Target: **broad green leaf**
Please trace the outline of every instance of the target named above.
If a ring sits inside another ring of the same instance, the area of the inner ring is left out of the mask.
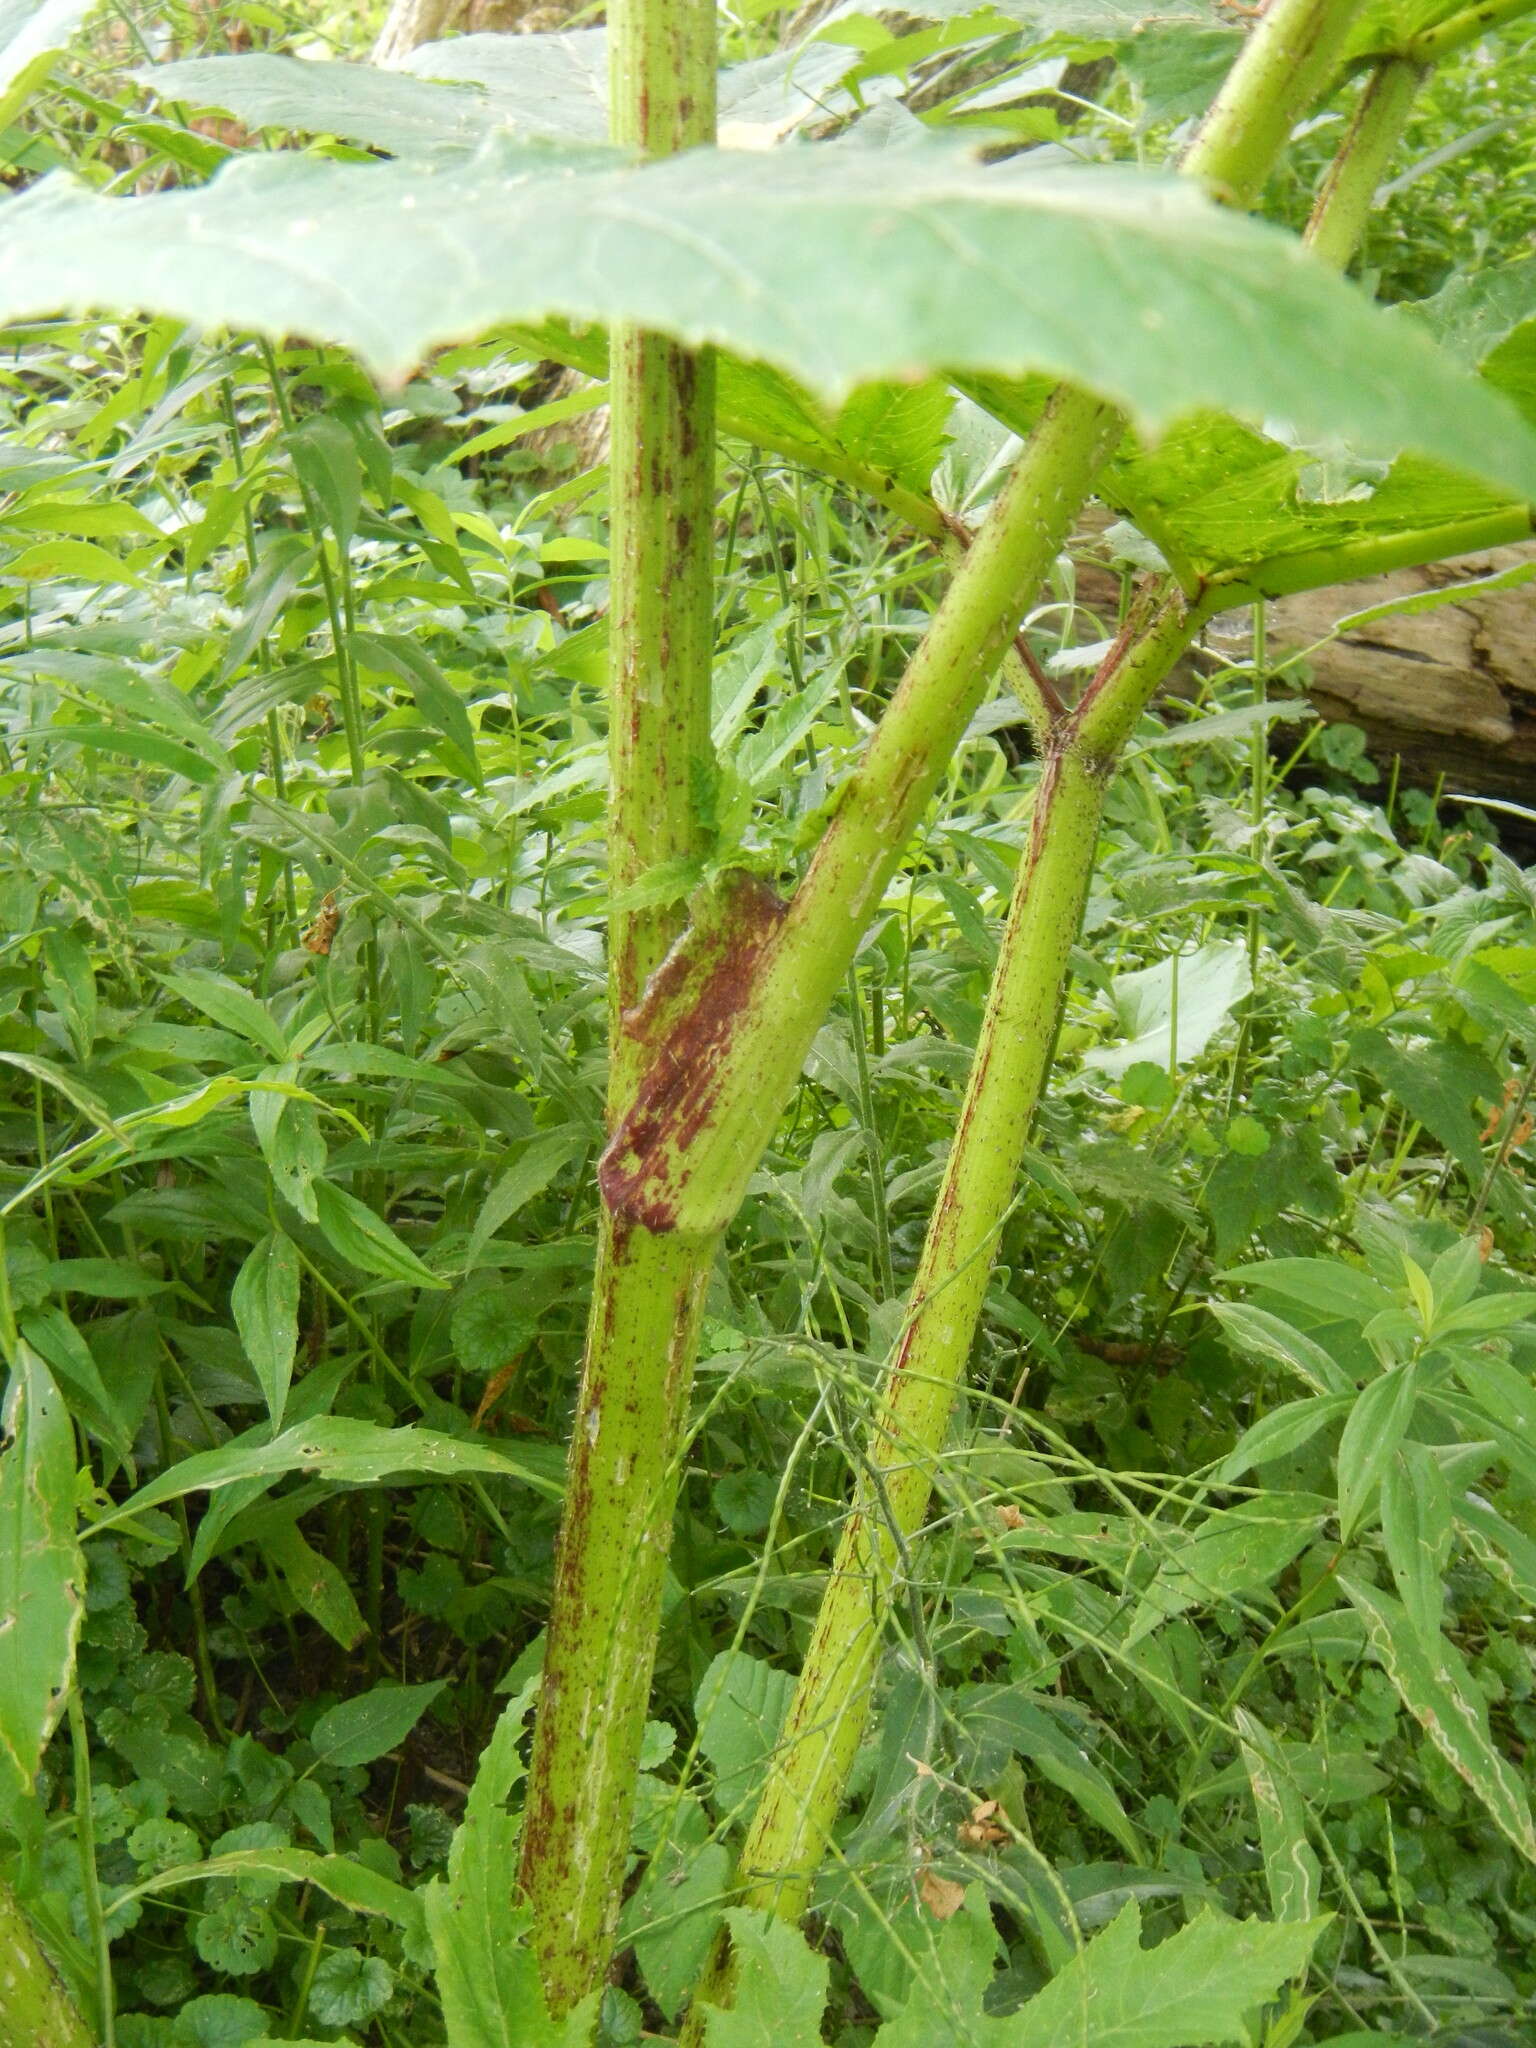
[[[474,1223],[465,1257],[466,1268],[472,1269],[478,1264],[487,1244],[499,1228],[548,1185],[563,1167],[583,1149],[583,1141],[577,1133],[562,1129],[533,1137],[491,1189]]]
[[[496,133],[563,143],[605,143],[608,134],[606,34],[600,29],[540,34],[537,39],[480,33],[426,44],[410,52],[398,69],[252,53],[188,59],[144,68],[133,77],[161,100],[223,109],[250,127],[336,135],[401,156],[441,158],[470,154]],[[829,95],[858,59],[855,51],[826,42],[726,68],[718,83],[719,131],[726,146],[765,146],[808,118],[826,115]]]
[[[1485,1168],[1475,1105],[1498,1090],[1484,1064],[1460,1048],[1442,1041],[1420,1041],[1409,1050],[1373,1027],[1355,1032],[1350,1041],[1351,1055],[1389,1090],[1403,1107],[1450,1152],[1475,1184]]]
[[[93,1093],[69,1072],[51,1061],[32,1054],[0,1050],[0,1064],[14,1068],[55,1091],[99,1129],[121,1135],[121,1126],[114,1121],[106,1108]]]
[[[431,1271],[369,1207],[331,1181],[317,1180],[312,1183],[318,1225],[333,1249],[343,1258],[361,1270],[389,1280],[432,1289],[444,1289],[450,1283]]]
[[[1348,1414],[1354,1405],[1354,1395],[1313,1395],[1312,1401],[1289,1401],[1251,1424],[1217,1467],[1217,1483],[1226,1488],[1258,1464],[1268,1464],[1271,1458],[1285,1458],[1308,1443],[1332,1422]]]
[[[968,1886],[961,1909],[942,1926],[924,1957],[904,2009],[877,2031],[875,2048],[930,2048],[940,2041],[955,2048],[1005,2048],[1024,2013],[1003,2022],[985,2013],[982,2000],[992,1980],[1000,1941],[980,1884]]]
[[[1283,1751],[1266,1729],[1241,1707],[1233,1715],[1242,1740],[1241,1751],[1256,1811],[1271,1907],[1277,1921],[1306,1923],[1314,1920],[1319,1906],[1320,1863],[1307,1838],[1305,1801],[1288,1770]]]
[[[1245,944],[1234,940],[1212,942],[1185,956],[1170,955],[1146,969],[1115,977],[1112,996],[1125,1039],[1116,1045],[1092,1049],[1083,1055],[1085,1064],[1111,1075],[1119,1075],[1141,1060],[1169,1067],[1189,1062],[1204,1050],[1238,1001],[1248,994],[1253,983]]]
[[[1342,1540],[1348,1542],[1375,1501],[1382,1474],[1397,1450],[1412,1419],[1419,1392],[1418,1368],[1411,1364],[1386,1372],[1368,1383],[1357,1398],[1344,1425],[1337,1454],[1338,1509]]]
[[[1536,1831],[1522,1779],[1489,1738],[1485,1703],[1458,1649],[1442,1634],[1431,1644],[1415,1628],[1407,1611],[1387,1593],[1340,1575],[1339,1586],[1363,1616],[1373,1646],[1409,1712],[1418,1720],[1436,1749],[1473,1791],[1497,1826],[1527,1858],[1536,1862]]]
[[[353,63],[302,60],[265,52],[186,59],[148,66],[130,75],[161,101],[223,110],[253,130],[277,129],[330,134],[400,155],[432,155],[472,151],[504,120],[504,113],[484,92],[471,86],[445,84]]]
[[[800,1931],[769,1915],[733,1909],[727,1915],[735,1967],[734,2001],[731,2010],[708,2009],[704,2033],[706,2048],[821,2048],[821,2021],[827,1999],[829,1964],[826,1957],[811,1949]]]
[[[489,32],[425,44],[405,58],[401,68],[422,78],[474,82],[486,89],[502,123],[520,137],[535,135],[558,141],[604,142],[608,133],[607,93],[608,61],[606,31],[599,29],[514,38]],[[806,120],[826,116],[838,82],[858,59],[852,50],[822,41],[724,68],[717,83],[718,127],[723,144],[763,148]]]
[[[0,129],[8,128],[29,96],[42,84],[90,9],[91,0],[0,0]]]
[[[1151,1950],[1141,1948],[1140,1906],[1133,1900],[1038,1993],[1006,2018],[992,2017],[981,2008],[999,1942],[979,1886],[972,1886],[963,1910],[946,1924],[934,1948],[938,1969],[925,1970],[905,2011],[878,2031],[875,2048],[931,2048],[940,2041],[962,2048],[1207,2048],[1250,2041],[1249,2016],[1303,1970],[1327,1918],[1277,1924],[1232,1921],[1208,1911]]]
[[[1536,439],[1507,403],[1452,366],[1407,322],[1392,322],[1280,232],[1208,202],[1190,183],[1116,168],[1034,169],[1026,157],[990,167],[940,144],[890,152],[832,146],[780,155],[699,151],[641,167],[517,150],[447,171],[248,155],[201,189],[109,200],[52,177],[0,207],[0,319],[111,305],[345,343],[385,375],[401,376],[432,346],[517,318],[623,319],[775,364],[829,395],[919,368],[1038,370],[1075,379],[1154,427],[1202,405],[1285,420],[1299,439],[1347,438],[1366,455],[1415,449],[1536,499]]]
[[[1084,1813],[1116,1841],[1135,1864],[1147,1860],[1147,1846],[1127,1814],[1111,1781],[1073,1737],[1065,1721],[1029,1698],[1022,1687],[980,1688],[980,1696],[967,1696],[960,1711],[960,1725],[967,1736],[1001,1737],[1016,1754],[1028,1760],[1037,1772],[1073,1800]]]
[[[281,1428],[297,1346],[300,1264],[297,1246],[281,1231],[272,1231],[252,1248],[235,1280],[230,1299],[237,1329],[266,1399],[274,1431]]]
[[[503,1711],[480,1763],[449,1853],[446,1876],[426,1886],[420,1895],[432,1944],[444,2025],[452,2048],[587,2048],[599,1995],[594,1992],[560,2022],[550,2019],[540,1983],[537,1958],[527,1938],[532,1921],[529,1909],[511,1896],[510,1877],[516,1866],[520,1821],[507,1812],[506,1800],[525,1774],[517,1746],[537,1682],[533,1681]]]
[[[280,1064],[289,1061],[294,1055],[285,1035],[265,1005],[236,983],[202,971],[185,970],[162,977],[166,988],[219,1025],[256,1046]]]
[[[1338,1260],[1286,1258],[1253,1263],[1229,1269],[1222,1277],[1229,1283],[1274,1293],[1309,1310],[1314,1318],[1341,1319],[1364,1324],[1394,1304],[1393,1297],[1367,1274]]]
[[[700,1813],[697,1826],[676,1826],[652,1855],[643,1878],[627,1905],[620,1929],[621,1944],[633,1944],[636,1961],[650,1996],[669,2018],[676,2018],[705,1964],[720,1922],[721,1909],[732,1896],[733,1853],[726,1843],[707,1839],[707,1823]]]
[[[1467,1493],[1455,1502],[1455,1519],[1466,1535],[1474,1555],[1525,1602],[1536,1602],[1536,1541],[1516,1527],[1476,1493]]]
[[[1038,1994],[1020,2009],[997,2040],[1005,2048],[1206,2048],[1206,2044],[1248,2041],[1248,2015],[1303,1970],[1327,1919],[1275,1924],[1230,1920],[1208,1911],[1150,1951],[1141,1949],[1139,1908],[1133,1902]]]
[[[792,1676],[741,1650],[725,1650],[714,1657],[698,1687],[696,1702],[699,1747],[715,1772],[719,1797],[727,1807],[750,1796],[763,1766],[774,1747],[793,1692]]]
[[[412,692],[422,719],[442,736],[459,771],[477,787],[481,781],[474,730],[467,711],[456,689],[422,648],[403,635],[353,633],[349,642],[365,667],[401,678]]]
[[[25,1341],[17,1345],[3,1417],[5,1448],[0,1454],[0,1796],[7,1802],[30,1797],[44,1748],[61,1710],[72,1677],[75,1646],[82,1614],[83,1565],[76,1534],[74,1434],[65,1405],[43,1362]]]
[[[137,1418],[129,1419],[120,1410],[104,1380],[98,1362],[74,1322],[61,1308],[43,1308],[20,1319],[21,1338],[36,1352],[62,1390],[70,1410],[93,1435],[110,1448],[120,1465],[129,1461]]]
[[[352,1417],[327,1417],[292,1427],[271,1441],[234,1443],[184,1459],[95,1520],[93,1531],[129,1522],[139,1513],[192,1492],[219,1489],[250,1478],[272,1478],[303,1470],[333,1481],[360,1484],[409,1475],[442,1478],[475,1473],[517,1478],[550,1498],[560,1497],[557,1473],[564,1457],[539,1461],[528,1446],[508,1452],[476,1439],[459,1439],[412,1427],[388,1429]]]
[[[352,1767],[370,1763],[405,1739],[435,1698],[444,1690],[446,1679],[411,1685],[386,1683],[324,1711],[314,1725],[309,1738],[321,1763],[337,1767]]]

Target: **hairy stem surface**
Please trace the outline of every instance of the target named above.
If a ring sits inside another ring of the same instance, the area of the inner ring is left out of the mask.
[[[699,1322],[714,1246],[710,1238],[658,1237],[604,1213],[570,1461],[518,1880],[534,1909],[534,1936],[548,2003],[560,2015],[602,1981],[617,1915]],[[623,1115],[646,1052],[631,1023],[635,1005],[683,925],[682,886],[645,894],[660,869],[684,870],[708,849],[713,814],[710,721],[714,475],[713,361],[645,330],[620,325],[611,337],[612,491],[609,866],[616,906],[609,928],[610,1119]],[[717,53],[714,0],[617,0],[610,15],[612,139],[650,156],[713,141]]]

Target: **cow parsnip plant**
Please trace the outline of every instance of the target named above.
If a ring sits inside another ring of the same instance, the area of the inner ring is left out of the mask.
[[[1265,702],[1159,734],[1146,707],[1209,620],[1238,604],[1526,537],[1536,488],[1530,261],[1511,260],[1394,319],[1342,280],[1424,78],[1517,13],[1277,0],[1246,35],[1198,13],[1169,20],[1166,66],[1118,14],[963,18],[929,41],[845,19],[801,53],[718,73],[713,11],[631,0],[607,34],[438,46],[402,75],[253,54],[150,66],[120,169],[109,143],[5,201],[0,315],[19,324],[7,578],[27,599],[6,651],[14,1027],[0,1054],[22,1085],[1,1319],[10,1362],[0,1703],[13,1979],[0,2041],[297,2039],[301,2027],[479,2044],[636,2038],[646,2016],[716,2048],[775,2037],[1166,2044],[1339,2037],[1351,1990],[1323,1904],[1341,1908],[1393,2013],[1420,2029],[1441,2011],[1371,1917],[1409,1909],[1390,1813],[1360,1845],[1388,1873],[1370,1899],[1318,1815],[1383,1777],[1371,1753],[1406,1714],[1429,1795],[1533,1861],[1529,1798],[1488,1710],[1531,1689],[1527,1655],[1471,1657],[1442,1576],[1455,1545],[1517,1611],[1529,1588],[1527,1302],[1474,1231],[1527,1229],[1509,1174],[1527,1099],[1499,1067],[1531,1042],[1530,897],[1517,870],[1385,863],[1368,817],[1326,807],[1297,826],[1339,873],[1326,910],[1285,877],[1259,751],[1245,812],[1147,765],[1160,742],[1263,748]],[[406,1809],[414,1890],[390,1841],[362,1834],[363,1774],[425,1729],[446,1681],[392,1650],[387,1480],[424,1488],[397,1599],[468,1648],[475,1719],[565,1501],[546,1635],[526,1641],[452,1839],[420,1801]],[[952,131],[991,118],[1011,74],[1118,47],[1149,134],[1220,60],[1231,65],[1178,168],[980,162]],[[1057,1426],[1098,1394],[1001,1272],[1038,1271],[1052,1205],[1098,1227],[1054,1311],[1163,1290],[1137,1390],[1199,1454],[1172,1479],[1137,1471],[1126,1399],[1091,1464]],[[609,527],[554,525],[594,484],[579,479],[494,520],[441,460],[489,457],[536,419],[495,404],[539,354],[607,378]],[[1230,1349],[1306,1393],[1224,1433],[1146,1382],[1189,1289],[1197,1206],[1162,1163],[1194,1139],[1219,1259],[1272,1227],[1281,1256],[1237,1266],[1210,1314]],[[1090,488],[1125,518],[1126,600],[1091,660],[1018,634]],[[837,540],[795,486],[795,545],[821,568],[817,627],[788,585],[763,472],[744,468],[717,574],[717,429],[880,508]],[[376,1681],[248,1728],[218,1669],[264,1631],[313,1627]],[[1076,965],[1114,1011],[1075,1085],[1118,1088],[1123,1142],[1029,1149]],[[1325,1151],[1359,1144],[1360,1084],[1276,1141],[1264,1119],[1305,1075],[1348,1072],[1381,1104],[1348,1228],[1367,1266],[1283,1243],[1340,1199]],[[1230,911],[1236,932],[1121,967],[1091,896],[1100,844],[1139,814],[1151,844],[1108,884],[1143,919]],[[1159,1718],[1159,1791],[1095,1760],[1092,1717],[1049,1691],[1074,1656]],[[587,1291],[579,1219],[595,1198],[598,1250],[570,1448],[477,1427],[538,1349],[556,1423]],[[1019,1375],[978,1387],[986,1420],[950,1449],[951,1412],[982,1321],[999,1314],[1050,1361],[1061,1403],[1023,1424]],[[1251,1800],[1267,1919],[1224,1917],[1180,1816]],[[1338,106],[1338,137],[1303,240],[1247,218],[1294,127]],[[1040,762],[1027,809],[968,761],[1000,666]],[[1124,1875],[1064,1879],[1030,1842],[1042,1786],[1122,1854]],[[1344,1661],[1366,1669],[1340,1745],[1283,1736],[1285,1687]],[[146,1939],[123,2018],[113,1950],[192,1896],[200,1965],[273,1996],[215,1992]],[[6,22],[12,115],[49,75],[80,11],[45,5]],[[679,1493],[699,1426],[726,1457],[714,1508],[746,1554],[681,1562],[699,1519]],[[648,1719],[657,1651],[679,1602],[721,1601],[728,1627],[673,1643],[693,1734]],[[129,1574],[182,1575],[192,1659],[148,1648]],[[335,141],[306,151],[236,148],[187,124],[189,105]],[[1426,1143],[1471,1235],[1391,1205]],[[1208,1700],[1188,1660],[1207,1609],[1235,1644]],[[950,81],[935,138],[874,85]],[[780,1122],[807,1066],[836,1111],[786,1146]],[[828,115],[847,132],[762,153],[711,148],[714,129],[760,141]],[[1245,1005],[1235,1052],[1205,1075],[1222,1138],[1182,1077]],[[495,1568],[467,1576],[464,1510],[451,1478],[495,1533]],[[905,1069],[927,1098],[906,1134],[876,1110]],[[633,1948],[651,2012],[604,1983],[615,1944]],[[1166,866],[1179,807],[1207,836],[1184,872]],[[1172,1895],[1190,1916],[1145,1952],[1142,1915]],[[1285,1988],[1328,1953],[1334,2008]],[[1281,1031],[1298,958],[1321,992]],[[900,527],[945,567],[889,567]],[[715,1394],[701,1426],[689,1404],[701,1344]],[[234,1437],[217,1411],[253,1400],[266,1417]],[[1473,1984],[1512,2016],[1529,1986]],[[268,338],[210,348],[185,323]]]

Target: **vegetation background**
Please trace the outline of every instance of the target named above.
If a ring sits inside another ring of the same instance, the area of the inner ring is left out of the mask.
[[[202,337],[170,318],[48,321],[10,331],[0,369],[0,1324],[19,1383],[39,1360],[66,1400],[90,1541],[75,1680],[37,1784],[0,1782],[0,1866],[100,2038],[130,2048],[331,2040],[415,2048],[445,2033],[429,1945],[392,1889],[441,1882],[481,1752],[538,1666],[592,1270],[603,1114],[608,470],[576,436],[604,391],[553,389],[537,335],[495,332],[381,391],[339,350]],[[1276,663],[1260,630],[1211,642],[1136,733],[1109,805],[1055,1062],[853,1782],[853,1801],[813,1897],[830,2042],[991,2040],[1129,1900],[1158,1939],[1206,1905],[1284,1923],[1331,1912],[1307,1973],[1251,2020],[1251,2041],[1518,2045],[1536,2031],[1536,1713],[1532,1071],[1536,1029],[1536,892],[1503,808],[1410,787],[1305,703],[1305,654]],[[869,934],[712,1276],[605,2043],[669,2037],[701,1968],[822,1590],[963,1090],[1038,778],[1019,704],[1002,693],[974,719]],[[942,558],[855,490],[727,436],[717,469],[715,722],[740,844],[760,872],[792,876],[943,588]],[[898,19],[839,8],[785,79],[777,54],[815,25],[750,5],[722,18],[729,59],[769,68],[726,117],[765,130],[914,120],[1090,161],[1171,161],[1242,41],[1243,9],[1183,7],[1147,26],[1107,0],[974,14],[934,2]],[[94,17],[2,139],[13,186],[66,164],[104,193],[191,180],[290,121],[144,83],[143,65],[235,50],[365,57],[383,10],[126,5]],[[1387,301],[1474,298],[1536,228],[1536,36],[1516,24],[1443,65],[1418,101],[1357,267]],[[1088,521],[1025,626],[1032,657],[1066,691],[1103,659],[1150,542]],[[891,470],[935,469],[938,502],[958,518],[984,501],[1014,443],[981,407],[923,383],[886,424]],[[1299,133],[1265,204],[1299,229],[1342,128],[1330,107]],[[963,1929],[976,1929],[985,1999],[960,2034],[946,2003]],[[429,1432],[392,1463],[346,1425]],[[324,1446],[297,1474],[265,1454],[285,1428]],[[18,1532],[29,1501],[17,1437],[0,1497]],[[1361,488],[1319,455],[1321,495]],[[815,1983],[775,1952],[781,1996]],[[346,130],[310,147],[362,157]]]

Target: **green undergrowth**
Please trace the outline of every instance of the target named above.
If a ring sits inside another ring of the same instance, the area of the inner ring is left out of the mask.
[[[88,2013],[123,2048],[229,2048],[259,2040],[432,2048],[475,1995],[447,1981],[434,1923],[484,1907],[536,2007],[509,1900],[474,1861],[473,1841],[509,1842],[523,1718],[536,1674],[593,1259],[604,1076],[606,473],[520,436],[569,428],[534,352],[504,336],[448,351],[383,395],[339,352],[200,339],[169,318],[13,330],[0,366],[0,1311],[17,1431],[0,1473],[9,1599],[50,1597],[48,1530],[78,1510],[85,1539],[74,1687],[35,1784],[0,1744],[0,1864]],[[712,2048],[799,2043],[1402,2043],[1514,2048],[1536,2025],[1536,1700],[1536,1312],[1529,1059],[1536,1050],[1536,884],[1475,804],[1433,802],[1305,704],[1305,649],[1230,662],[1221,637],[1143,722],[1112,793],[1056,1060],[846,1812],[814,1900],[813,1939],[735,1916],[743,1987]],[[603,1996],[600,2040],[669,2039],[706,1955],[817,1602],[950,1137],[1037,785],[1021,708],[1001,693],[976,718],[876,919],[712,1276],[615,1980]],[[789,886],[943,586],[936,552],[825,481],[727,440],[719,474],[716,862]],[[163,114],[124,129],[78,77],[27,144],[147,177],[224,147]],[[974,408],[919,386],[893,430],[892,470],[942,448],[944,501],[973,504],[1002,441]],[[1065,554],[1026,628],[1038,660],[1069,690],[1115,634]],[[1125,67],[1077,149],[1153,150],[1183,118],[1174,76]],[[1439,289],[1449,262],[1404,191],[1388,223],[1401,297]],[[64,1639],[0,1659],[0,1734],[69,1670]],[[1091,1959],[1128,2002],[1117,2033],[1086,2033],[1072,2003]],[[1128,579],[1148,544],[1124,526],[1077,546]],[[1210,1915],[1252,1918],[1249,1982]],[[1444,88],[1447,126],[1473,95],[1472,60]],[[927,50],[880,57],[904,81]]]

